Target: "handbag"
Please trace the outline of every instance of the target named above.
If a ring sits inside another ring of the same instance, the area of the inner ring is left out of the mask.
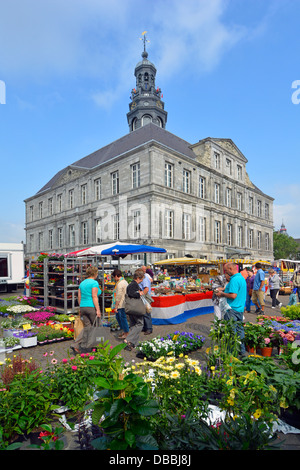
[[[125,306],[124,306],[126,314],[131,315],[140,316],[144,316],[146,313],[146,307],[141,298],[132,298],[127,295],[129,294],[125,294]]]
[[[96,317],[94,322],[92,326],[88,328],[87,335],[86,348],[92,348],[96,347],[101,343],[105,342],[107,339],[108,334],[107,329],[107,328],[103,326],[102,322],[99,317]]]

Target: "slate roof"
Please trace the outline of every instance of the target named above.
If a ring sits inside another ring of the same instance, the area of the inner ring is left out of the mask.
[[[166,130],[150,122],[149,124],[129,133],[117,140],[92,153],[85,157],[76,161],[67,167],[90,170],[96,167],[124,154],[129,151],[154,141],[194,160],[197,157],[191,148],[191,144]],[[51,178],[49,182],[39,190],[37,194],[51,188],[66,170],[66,167]]]

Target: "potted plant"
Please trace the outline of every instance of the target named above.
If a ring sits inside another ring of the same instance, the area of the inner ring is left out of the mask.
[[[19,331],[18,333],[14,333],[14,335],[13,336],[18,339],[19,339],[20,345],[25,348],[28,347],[36,346],[37,344],[37,335],[35,332],[25,331]]]
[[[249,352],[255,353],[258,346],[261,341],[262,332],[261,325],[248,322],[244,324],[244,328],[245,336],[244,341],[246,348]]]

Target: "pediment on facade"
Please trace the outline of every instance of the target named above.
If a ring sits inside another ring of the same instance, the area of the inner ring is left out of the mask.
[[[61,172],[61,173],[55,182],[52,186],[52,188],[62,185],[63,185],[80,177],[86,173],[88,171],[84,169],[80,170],[71,166],[69,166]]]
[[[247,162],[247,159],[231,139],[215,138],[211,140],[215,143],[216,143],[226,151],[239,158],[245,162]]]

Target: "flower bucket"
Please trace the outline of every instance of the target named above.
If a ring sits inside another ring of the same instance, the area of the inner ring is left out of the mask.
[[[247,353],[248,352],[252,354],[256,354],[256,349],[255,347],[251,347],[247,345],[246,346]]]
[[[261,350],[261,355],[265,357],[271,357],[273,348],[271,347],[262,347]]]

